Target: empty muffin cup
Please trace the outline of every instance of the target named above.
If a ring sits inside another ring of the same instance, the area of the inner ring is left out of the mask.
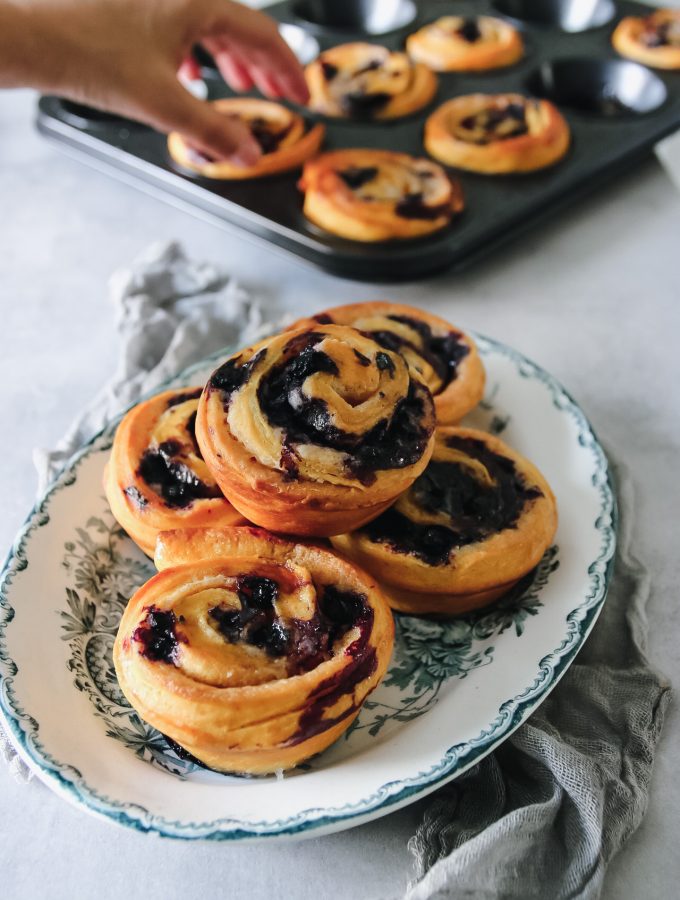
[[[294,15],[308,27],[318,32],[331,32],[345,34],[383,35],[404,28],[412,23],[416,17],[417,11],[415,3],[410,0],[336,0],[332,2],[325,0],[298,0],[293,6]]]
[[[529,77],[527,86],[533,94],[550,100],[559,105],[580,111],[595,113],[607,117],[646,114],[660,107],[666,99],[667,91],[662,81],[648,69],[634,62],[588,58],[568,58],[545,63]]]
[[[497,12],[520,23],[524,22],[541,26],[556,27],[564,31],[572,33],[580,32],[599,27],[612,20],[616,10],[613,0],[495,0],[494,5]]]

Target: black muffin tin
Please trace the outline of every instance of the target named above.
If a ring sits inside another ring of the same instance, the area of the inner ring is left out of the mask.
[[[470,263],[548,217],[645,157],[656,142],[680,127],[680,72],[654,71],[620,59],[611,46],[611,31],[623,15],[649,15],[651,8],[638,3],[597,0],[501,0],[474,4],[463,0],[429,0],[416,4],[401,0],[289,0],[266,9],[274,18],[304,27],[324,49],[350,40],[367,40],[400,50],[408,33],[443,15],[485,13],[506,16],[523,31],[527,56],[513,67],[477,74],[440,74],[438,95],[428,109],[396,122],[347,122],[328,119],[325,149],[360,147],[387,148],[423,156],[422,135],[425,118],[437,105],[452,97],[473,92],[517,91],[548,96],[556,102],[572,127],[573,144],[566,158],[553,168],[527,175],[487,176],[460,173],[466,204],[465,212],[443,231],[418,240],[365,244],[334,237],[313,226],[302,214],[302,194],[296,189],[297,173],[241,182],[221,182],[194,176],[178,169],[168,156],[165,137],[143,126],[45,96],[39,100],[38,127],[43,134],[87,155],[91,162],[211,221],[255,235],[334,274],[362,280],[401,281]],[[208,65],[204,70],[211,98],[232,94]],[[357,28],[364,21],[370,31]]]

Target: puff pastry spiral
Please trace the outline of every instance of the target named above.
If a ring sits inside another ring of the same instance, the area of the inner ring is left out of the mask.
[[[484,368],[473,339],[440,317],[415,307],[383,301],[373,301],[333,307],[291,326],[293,328],[316,324],[331,324],[348,325],[370,336],[384,347],[401,354],[427,385],[433,395],[438,425],[455,424],[479,403],[483,395],[485,380]]]
[[[661,9],[646,17],[626,17],[618,24],[612,36],[612,42],[615,49],[624,56],[650,66],[663,69],[680,69],[680,9]]]
[[[148,556],[153,556],[157,536],[160,531],[174,528],[231,525],[244,522],[243,518],[224,497],[202,457],[195,438],[195,423],[201,387],[163,392],[136,406],[126,414],[117,429],[110,458],[105,468],[104,487],[107,499],[116,520]]]
[[[537,468],[494,436],[469,428],[442,428],[437,431],[436,445],[430,464],[421,477],[382,515],[356,532],[332,537],[333,545],[374,575],[382,584],[393,608],[413,614],[453,615],[488,604],[503,594],[536,566],[553,539],[557,524],[556,502],[548,484]]]
[[[140,716],[205,765],[224,772],[262,774],[291,767],[325,748],[348,728],[369,693],[377,686],[386,669],[393,645],[393,622],[389,608],[372,578],[330,551],[278,539],[253,527],[219,530],[207,529],[167,532],[159,538],[157,565],[162,570],[134,594],[125,610],[114,646],[114,663],[121,688]]]
[[[524,53],[523,41],[517,29],[503,20],[487,16],[468,17],[456,16],[444,16],[425,26],[407,38],[407,51],[411,58],[437,71],[470,71],[485,70],[508,66],[518,61]]]
[[[325,51],[306,67],[305,73],[310,93],[310,109],[328,116],[358,119],[393,119],[408,115],[428,104],[436,92],[437,80],[432,71],[420,63],[413,63],[405,53],[393,52],[382,46],[358,42],[341,45]]]
[[[305,195],[303,209],[307,218],[326,231],[348,239],[369,242],[414,238],[441,230],[449,225],[455,215],[463,210],[462,192],[458,182],[449,178],[442,168],[428,160],[386,150],[348,149],[322,154],[305,164],[299,186]]]
[[[323,125],[317,124],[308,129],[303,117],[280,104],[256,98],[226,98],[213,101],[214,107],[226,116],[237,118],[248,127],[262,149],[262,155],[255,165],[246,167],[235,165],[226,160],[214,160],[192,147],[179,132],[172,132],[168,138],[168,150],[173,160],[183,167],[208,178],[229,180],[258,178],[299,168],[304,161],[317,153],[323,141],[325,130]]]
[[[448,101],[434,111],[426,121],[424,141],[428,153],[441,162],[461,169],[488,174],[534,171],[555,164],[566,154],[570,143],[570,132],[568,124],[554,105],[546,100],[530,99],[519,94],[472,94],[460,96]]]
[[[352,328],[334,325],[318,326],[274,336],[231,357],[213,373],[201,397],[196,426],[197,438],[207,464],[226,496],[250,521],[279,532],[323,536],[358,527],[387,507],[423,470],[433,449],[434,404],[428,387],[409,368],[403,357]]]

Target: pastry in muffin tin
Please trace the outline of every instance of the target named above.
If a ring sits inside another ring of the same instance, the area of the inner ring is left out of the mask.
[[[400,353],[426,384],[433,395],[438,425],[455,424],[479,403],[483,395],[485,380],[484,368],[475,344],[471,337],[436,315],[416,307],[383,301],[371,301],[329,308],[307,319],[299,320],[289,328],[294,329],[307,325],[334,324],[350,326],[370,336],[384,347]]]
[[[304,214],[312,222],[326,231],[351,240],[370,242],[411,239],[445,229],[463,209],[462,192],[458,181],[449,177],[440,166],[428,160],[386,150],[362,149],[348,149],[323,153],[305,164],[299,186],[304,193]]]
[[[570,129],[564,118],[551,101],[528,98],[519,94],[510,93],[497,95],[479,94],[462,95],[446,102],[435,110],[428,118],[425,125],[424,144],[428,153],[440,162],[462,169],[487,174],[496,174],[533,171],[553,165],[563,158],[570,146]]]
[[[159,538],[156,562],[161,571],[136,592],[125,609],[114,645],[114,664],[121,689],[139,715],[203,765],[224,772],[264,774],[292,767],[324,749],[347,729],[385,673],[392,652],[394,627],[390,610],[373,578],[329,550],[281,539],[253,527],[168,531]]]
[[[293,170],[300,167],[304,161],[317,153],[323,141],[325,130],[323,125],[316,124],[309,128],[302,117],[281,104],[256,98],[246,98],[238,97],[212,101],[215,109],[226,116],[236,118],[248,127],[262,150],[261,158],[252,166],[240,166],[226,160],[215,160],[196,149],[178,132],[172,132],[168,138],[168,150],[172,159],[182,167],[208,178],[229,180],[242,179],[253,179]]]
[[[435,415],[431,392],[402,356],[352,328],[336,325],[318,325],[274,336],[232,356],[212,374],[201,397],[196,424],[197,441],[213,476],[234,507],[251,521],[266,528],[291,534],[325,536],[361,526],[390,505],[424,469],[432,452]]]
[[[509,23],[498,18],[487,16],[466,17],[460,16],[444,16],[427,25],[408,37],[406,47],[410,57],[436,71],[448,72],[455,71],[462,72],[486,70],[512,65],[522,57],[524,52],[523,42],[518,30]]]
[[[390,509],[368,524],[353,532],[332,537],[333,545],[376,577],[384,588],[392,607],[400,611],[413,614],[455,615],[485,605],[499,598],[537,565],[553,539],[557,525],[557,506],[549,485],[537,468],[497,437],[475,429],[449,427],[437,429],[435,450],[426,470]]]
[[[107,499],[116,520],[147,555],[153,556],[157,536],[160,531],[181,527],[234,525],[245,521],[224,497],[202,457],[196,441],[194,429],[201,388],[189,388],[163,392],[135,406],[125,415],[116,432],[110,458],[105,468],[104,487]]]
[[[379,120],[400,118],[415,112],[428,104],[436,93],[437,79],[433,72],[422,64],[412,62],[405,53],[391,51],[380,45],[357,42],[337,46],[323,52],[306,67],[305,74],[310,93],[309,107],[314,111],[328,116],[362,120],[371,119]]]
[[[652,67],[664,69],[680,69],[680,9],[661,9],[645,17],[626,17],[621,20],[614,31],[612,37],[613,46],[623,56]]]

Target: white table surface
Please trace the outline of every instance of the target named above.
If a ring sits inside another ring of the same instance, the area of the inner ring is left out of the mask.
[[[502,339],[552,371],[579,400],[606,445],[632,469],[638,490],[636,533],[639,553],[655,575],[649,611],[651,656],[662,671],[680,683],[677,527],[680,439],[678,388],[680,381],[680,195],[654,159],[550,224],[463,275],[445,275],[415,285],[368,286],[332,278],[189,216],[71,160],[37,137],[31,126],[34,99],[28,91],[0,94],[0,407],[4,412],[4,464],[0,469],[0,547],[8,547],[33,501],[36,481],[31,459],[32,447],[53,445],[81,407],[111,373],[116,359],[116,338],[105,286],[110,273],[155,239],[180,239],[194,256],[218,261],[267,303],[300,315],[330,304],[383,297],[423,305],[459,324]],[[406,843],[422,813],[422,803],[346,833],[294,844],[228,845],[161,840],[120,829],[73,809],[35,780],[29,786],[16,784],[0,764],[0,894],[4,899],[126,896],[130,900],[166,900],[179,896],[271,898],[381,898],[399,894],[412,874]],[[680,734],[680,716],[672,707],[658,754],[649,811],[641,828],[611,866],[603,895],[610,900],[676,898],[680,871],[676,841],[680,819],[680,781],[673,763]]]

